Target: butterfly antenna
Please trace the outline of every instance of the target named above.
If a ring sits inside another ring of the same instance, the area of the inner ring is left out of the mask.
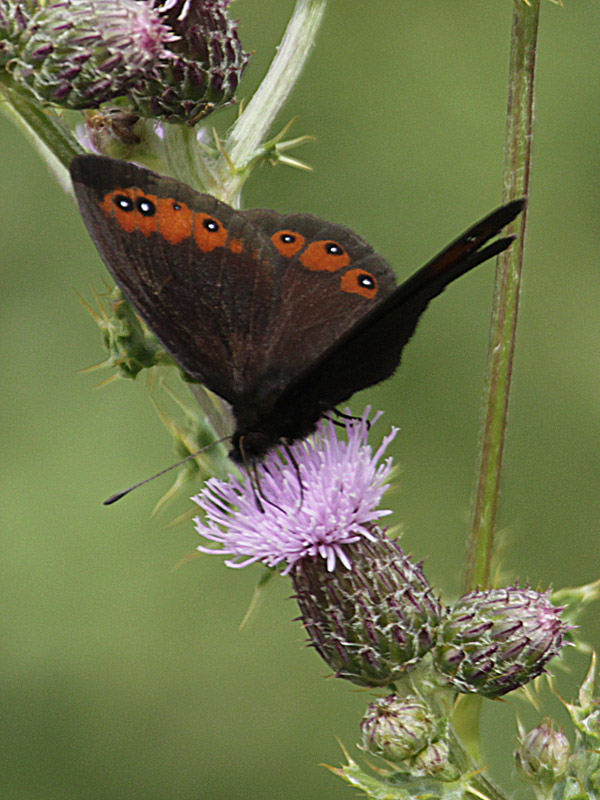
[[[258,471],[256,461],[253,465],[253,475],[256,482],[256,488],[260,497],[265,502],[277,509],[283,513],[285,513],[284,509],[266,496],[263,490],[261,485]],[[264,513],[264,507],[259,507],[262,513]],[[264,470],[268,471],[267,466]]]
[[[249,477],[256,505],[260,513],[266,513],[261,499],[262,492],[258,475],[256,468],[256,463],[248,460],[244,445],[244,436],[240,436],[238,445],[242,459],[243,465]]]
[[[242,458],[242,462],[249,478],[257,508],[261,513],[265,513],[265,509],[262,501],[276,508],[283,513],[285,513],[283,508],[268,498],[265,494],[262,488],[256,461],[249,462],[245,451],[243,441],[244,437],[242,436],[239,441],[239,447]]]
[[[262,490],[258,473],[256,463],[253,463],[249,471],[250,481],[258,510],[264,514],[265,509],[261,499],[266,499]]]
[[[110,505],[118,501],[134,490],[147,483],[157,478],[196,457],[215,445],[222,443],[230,439],[230,436],[226,436],[209,444],[197,451],[151,476],[133,485],[126,489],[111,496],[103,502],[103,505]]]

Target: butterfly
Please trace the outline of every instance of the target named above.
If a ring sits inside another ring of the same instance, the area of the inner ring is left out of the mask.
[[[346,227],[303,213],[282,214],[264,209],[240,211],[181,182],[125,161],[85,154],[72,159],[71,176],[83,219],[104,262],[133,307],[184,371],[232,405],[236,428],[232,436],[231,458],[240,463],[260,461],[271,447],[303,438],[313,431],[319,418],[358,391],[392,376],[425,308],[452,281],[510,246],[515,236],[505,236],[488,243],[524,209],[524,199],[501,206],[462,235],[398,287],[391,266],[363,239]]]

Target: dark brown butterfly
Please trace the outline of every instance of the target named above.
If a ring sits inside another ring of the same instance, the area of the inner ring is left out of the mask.
[[[493,211],[397,288],[391,268],[366,242],[349,229],[306,214],[284,214],[262,209],[239,211],[180,182],[124,161],[88,155],[74,158],[70,170],[83,219],[105,263],[130,302],[183,369],[231,404],[237,427],[232,438],[232,458],[239,462],[261,459],[273,445],[302,438],[311,433],[320,417],[357,391],[388,378],[399,366],[401,354],[427,304],[455,279],[508,247],[515,237],[507,236],[484,246],[521,212],[525,201],[517,200]]]

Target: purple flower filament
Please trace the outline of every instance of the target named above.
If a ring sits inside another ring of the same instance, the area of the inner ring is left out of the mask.
[[[338,439],[336,428],[330,420],[321,421],[315,434],[307,439],[294,443],[290,448],[297,463],[303,489],[301,493],[297,471],[280,450],[272,450],[257,468],[261,492],[266,499],[262,511],[257,506],[255,492],[246,470],[241,468],[241,477],[231,474],[227,480],[210,479],[200,494],[192,499],[204,510],[204,516],[195,518],[197,532],[220,545],[217,549],[201,545],[197,549],[201,552],[234,556],[225,563],[232,567],[242,567],[259,561],[272,568],[285,564],[282,574],[287,574],[298,560],[309,557],[325,559],[328,571],[333,571],[338,560],[347,567],[351,565],[344,547],[363,537],[374,540],[369,526],[392,512],[377,507],[390,484],[386,482],[392,469],[392,458],[381,459],[398,430],[393,428],[376,451],[367,443],[369,428],[367,407],[361,419],[347,422],[344,438]],[[371,425],[381,417],[379,413],[372,418]]]

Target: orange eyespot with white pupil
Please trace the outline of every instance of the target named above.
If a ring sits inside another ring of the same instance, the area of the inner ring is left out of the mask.
[[[290,258],[297,254],[305,246],[305,237],[295,231],[287,230],[279,230],[271,236],[271,240],[281,255]]]
[[[346,267],[350,264],[351,258],[344,248],[337,242],[330,240],[321,240],[310,243],[300,257],[300,261],[306,268],[316,271],[327,271],[334,272]]]
[[[103,211],[110,216],[114,216],[123,229],[128,232],[139,231],[147,236],[157,231],[157,218],[156,214],[158,198],[154,195],[146,195],[134,188],[123,190],[119,189],[105,196],[102,205]]]
[[[210,252],[216,248],[225,246],[227,239],[227,229],[216,219],[212,216],[202,212],[197,212],[194,217],[194,229],[193,233],[195,242],[201,251],[206,252]]]
[[[374,275],[362,269],[356,268],[348,271],[341,276],[341,289],[346,292],[358,294],[368,299],[372,299],[376,297],[378,290],[378,282]]]

